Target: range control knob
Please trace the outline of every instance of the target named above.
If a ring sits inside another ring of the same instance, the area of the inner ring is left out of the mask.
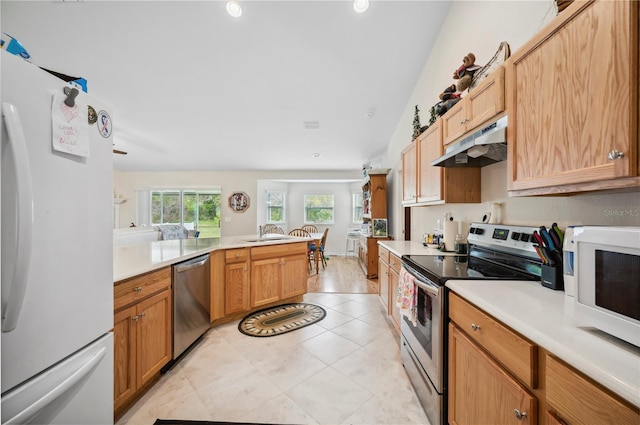
[[[520,237],[520,233],[518,232],[512,232],[512,234],[511,238],[514,240],[518,241]]]
[[[471,227],[469,230],[469,233],[474,234],[476,233],[476,229],[475,227]]]
[[[484,229],[480,228],[476,228],[475,234],[480,235],[482,235],[484,233]]]
[[[528,242],[530,239],[530,235],[525,233],[522,233],[520,236],[520,240],[526,242]]]

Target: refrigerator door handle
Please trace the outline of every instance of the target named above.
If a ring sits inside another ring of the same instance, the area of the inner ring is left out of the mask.
[[[33,403],[28,403],[28,407],[21,411],[11,418],[3,422],[3,424],[20,424],[27,423],[30,419],[73,387],[93,370],[104,357],[107,351],[107,347],[102,347],[95,355],[56,386]]]
[[[22,307],[27,287],[32,251],[32,233],[34,217],[34,210],[32,188],[31,169],[26,146],[26,141],[18,112],[15,106],[9,103],[2,103],[2,113],[6,125],[9,143],[14,153],[16,176],[16,186],[18,210],[17,215],[18,226],[15,244],[16,260],[14,267],[13,278],[11,282],[2,282],[2,292],[7,291],[8,297],[2,297],[2,332],[9,332],[16,328]]]

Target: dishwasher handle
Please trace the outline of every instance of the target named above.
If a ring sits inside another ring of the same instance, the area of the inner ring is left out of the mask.
[[[175,271],[178,273],[184,272],[194,268],[199,267],[205,264],[209,259],[209,255],[206,255],[205,257],[194,262],[190,262],[184,263],[180,265],[175,266]]]

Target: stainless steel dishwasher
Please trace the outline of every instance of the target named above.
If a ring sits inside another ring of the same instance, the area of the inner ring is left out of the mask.
[[[210,264],[209,253],[175,265],[173,267],[173,360],[175,360],[202,335],[209,328],[210,322]]]

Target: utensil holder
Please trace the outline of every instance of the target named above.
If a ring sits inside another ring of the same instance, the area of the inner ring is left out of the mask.
[[[564,290],[563,273],[563,269],[561,265],[557,266],[549,266],[542,264],[541,281],[541,285],[554,290]]]

